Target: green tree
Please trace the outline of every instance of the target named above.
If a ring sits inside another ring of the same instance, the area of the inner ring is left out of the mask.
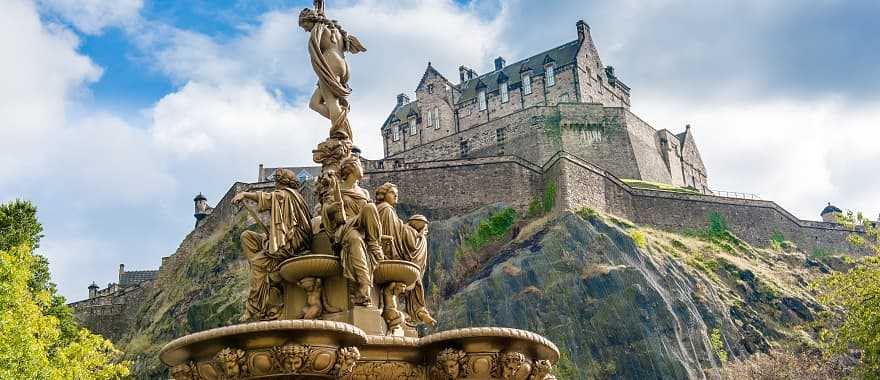
[[[820,283],[822,293],[820,298],[827,305],[842,313],[828,313],[826,320],[827,324],[821,335],[825,343],[832,352],[844,352],[853,348],[861,351],[861,361],[863,373],[866,378],[880,378],[880,256],[880,238],[880,232],[875,224],[863,217],[861,213],[848,212],[840,217],[840,223],[855,231],[859,228],[864,233],[854,233],[847,239],[855,245],[869,248],[874,254],[860,259],[849,272],[833,274]]]
[[[42,228],[36,219],[36,209],[28,202],[17,201],[0,206],[0,283],[0,379],[109,379],[120,378],[128,375],[128,363],[118,361],[122,353],[115,349],[111,342],[76,325],[70,308],[65,305],[64,298],[56,294],[55,286],[50,280],[47,261],[44,257],[34,254],[32,240],[40,240]]]

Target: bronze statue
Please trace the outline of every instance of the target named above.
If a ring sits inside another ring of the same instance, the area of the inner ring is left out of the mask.
[[[342,139],[351,139],[352,135],[347,116],[350,108],[347,98],[350,94],[351,90],[348,85],[349,75],[349,68],[345,58],[345,52],[358,53],[367,51],[357,38],[349,34],[334,20],[329,20],[324,13],[324,0],[315,0],[315,9],[304,8],[299,16],[299,25],[310,34],[308,46],[312,65],[318,77],[318,85],[310,101],[310,108],[314,110],[331,121],[331,137]]]
[[[243,320],[257,319],[262,320],[276,319],[280,311],[281,304],[270,304],[269,297],[272,285],[268,276],[281,262],[294,254],[310,248],[312,236],[311,219],[307,205],[299,192],[299,183],[294,173],[286,169],[280,169],[275,172],[276,189],[271,192],[240,192],[233,197],[232,202],[237,204],[246,199],[256,202],[258,211],[269,211],[269,223],[265,228],[265,233],[246,231],[241,234],[241,243],[244,254],[250,263],[251,273],[251,285]]]
[[[329,204],[325,203],[322,207],[324,214],[322,218],[328,227],[327,221],[333,220],[337,226],[329,225],[334,232],[334,237],[337,244],[341,245],[341,261],[344,276],[357,284],[353,300],[355,304],[365,306],[371,305],[370,292],[372,285],[372,271],[378,261],[384,259],[380,243],[381,227],[375,205],[370,198],[368,192],[359,186],[358,181],[363,175],[363,168],[358,158],[349,155],[341,164],[340,174],[342,181],[338,188],[338,198]]]
[[[422,279],[427,263],[427,218],[421,215],[414,215],[405,224],[398,216],[394,207],[397,203],[399,193],[396,185],[389,183],[385,183],[376,190],[377,209],[386,247],[386,255],[393,259],[410,261],[418,266],[420,273],[419,278],[412,287],[404,292],[406,311],[409,316],[434,327],[436,321],[427,310]]]

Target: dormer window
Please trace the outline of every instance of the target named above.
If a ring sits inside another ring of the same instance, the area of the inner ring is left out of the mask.
[[[532,93],[531,78],[530,74],[526,73],[525,72],[522,76],[522,84],[523,94],[527,95]]]
[[[506,103],[509,101],[508,84],[508,83],[509,82],[505,81],[499,84],[499,88],[501,100],[502,103]]]
[[[397,125],[393,125],[391,129],[392,129],[392,141],[396,141],[395,142],[400,140],[400,127]]]
[[[487,106],[486,93],[484,89],[480,89],[478,93],[478,100],[479,110],[482,111],[487,109]]]
[[[547,87],[551,87],[555,85],[555,66],[551,63],[545,67],[545,73],[546,85]]]
[[[418,131],[415,119],[411,119],[409,122],[409,133],[412,137],[412,135],[416,135]]]

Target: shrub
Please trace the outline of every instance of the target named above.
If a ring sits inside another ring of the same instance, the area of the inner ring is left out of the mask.
[[[544,212],[550,212],[553,208],[555,204],[556,186],[555,182],[550,182],[544,192],[544,200],[543,204],[544,208]]]
[[[722,363],[726,363],[728,359],[728,354],[725,348],[724,343],[722,339],[721,332],[719,328],[714,328],[710,336],[710,344]]]
[[[647,242],[646,235],[640,230],[636,229],[632,229],[629,231],[629,235],[633,240],[636,246],[640,248],[644,248],[647,246]]]
[[[516,211],[511,208],[505,208],[495,213],[486,219],[480,222],[476,230],[466,238],[466,242],[469,247],[474,250],[478,250],[487,244],[496,241],[507,233],[514,225],[518,216]]]
[[[530,218],[534,218],[539,216],[543,214],[544,212],[542,199],[536,195],[529,204],[526,217]]]
[[[783,234],[778,231],[774,231],[770,238],[770,247],[774,250],[778,250],[776,251],[782,250],[785,242],[785,238]]]

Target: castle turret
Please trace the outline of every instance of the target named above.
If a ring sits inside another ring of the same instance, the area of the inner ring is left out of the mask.
[[[842,210],[835,206],[834,206],[829,202],[827,206],[821,211],[821,215],[823,222],[838,223],[838,217],[842,215]]]
[[[194,207],[195,209],[194,216],[196,219],[196,226],[198,226],[199,222],[207,216],[211,214],[214,209],[208,205],[206,197],[200,192],[194,199]]]
[[[89,294],[88,298],[91,299],[97,297],[97,293],[99,288],[93,281],[88,287]]]

